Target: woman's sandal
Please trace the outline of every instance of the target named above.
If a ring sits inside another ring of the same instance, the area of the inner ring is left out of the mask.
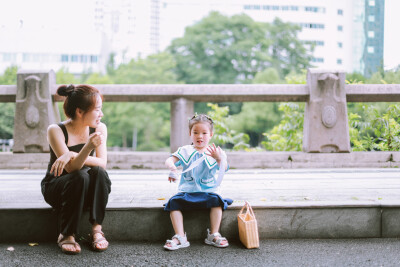
[[[104,233],[100,230],[94,230],[92,233],[91,238],[92,236],[92,248],[93,250],[98,252],[102,252],[108,249],[108,244],[106,247],[102,248],[98,248],[97,245],[99,243],[103,241],[107,241],[104,236]],[[100,234],[103,236],[101,237],[96,239],[94,238],[95,234]]]
[[[167,240],[165,246],[164,244],[164,248],[171,251],[176,250],[181,248],[185,248],[190,246],[190,244],[187,240],[186,234],[185,232],[185,236],[181,236],[177,234],[172,237],[171,240]],[[173,241],[173,239],[177,239],[179,241],[178,245],[177,243]],[[168,246],[169,245],[171,246]]]
[[[229,244],[226,238],[221,236],[221,235],[219,232],[212,234],[211,235],[209,229],[207,229],[208,234],[207,235],[207,239],[206,237],[205,242],[206,244],[216,246],[214,247],[224,248],[229,246]],[[224,241],[226,241],[226,243],[224,244],[220,244]]]
[[[71,255],[75,255],[80,253],[81,251],[80,245],[75,241],[69,240],[64,239],[64,236],[60,235],[57,242],[58,245],[61,249],[63,253]],[[66,250],[63,246],[64,245],[74,245],[75,248],[79,247],[79,251],[75,250],[75,251]]]

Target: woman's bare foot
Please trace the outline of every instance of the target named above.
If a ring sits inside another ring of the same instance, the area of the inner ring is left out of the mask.
[[[93,225],[92,230],[92,245],[94,250],[99,251],[103,251],[107,249],[109,244],[107,240],[105,239],[104,234],[101,229],[102,229],[101,225],[100,225],[96,224],[98,225]]]
[[[81,252],[81,248],[79,244],[75,241],[75,239],[73,235],[69,236],[65,236],[65,237],[61,234],[60,234],[57,242],[62,251],[67,254],[77,254]]]

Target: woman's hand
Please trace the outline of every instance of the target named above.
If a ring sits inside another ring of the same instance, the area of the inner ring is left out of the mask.
[[[58,177],[59,176],[62,174],[65,167],[74,157],[75,153],[71,151],[64,154],[58,158],[57,159],[53,164],[51,168],[50,173],[53,173],[54,171],[54,176]]]
[[[213,144],[208,146],[206,151],[205,154],[212,157],[219,163],[221,161],[222,157],[222,151],[220,147],[216,147],[214,143]]]
[[[101,145],[104,141],[104,137],[102,133],[100,132],[93,132],[89,137],[87,145],[88,145],[90,149],[94,149]]]

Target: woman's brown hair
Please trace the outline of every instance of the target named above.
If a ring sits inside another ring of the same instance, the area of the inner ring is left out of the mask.
[[[76,115],[76,109],[79,108],[85,113],[89,111],[95,107],[96,101],[97,96],[100,96],[103,101],[103,97],[100,93],[99,90],[92,86],[88,85],[76,85],[78,86],[72,85],[63,85],[59,86],[57,90],[57,94],[61,96],[66,96],[63,107],[65,115],[69,118],[75,119]]]

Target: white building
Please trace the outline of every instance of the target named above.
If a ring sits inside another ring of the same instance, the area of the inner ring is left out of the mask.
[[[160,34],[159,27],[160,0],[95,0],[95,31],[104,33],[107,37],[111,45],[110,50],[115,53],[115,57],[116,63],[127,63],[133,58],[146,57],[147,55],[156,53],[160,50],[159,43]]]
[[[248,15],[256,21],[265,22],[272,22],[275,18],[279,18],[285,22],[291,22],[299,25],[303,28],[298,37],[305,42],[311,42],[315,44],[314,57],[311,63],[317,67],[331,69],[342,69],[348,72],[358,71],[365,74],[365,63],[370,55],[380,51],[375,61],[368,63],[380,65],[383,58],[383,40],[383,13],[375,14],[383,10],[384,0],[306,0],[302,1],[294,0],[256,0],[252,1],[246,0],[164,0],[161,8],[160,39],[160,50],[168,46],[172,39],[183,36],[185,27],[199,21],[211,11],[216,11],[229,16],[243,13]],[[381,23],[382,27],[373,29],[367,26],[372,20],[376,23]],[[380,46],[374,49],[371,44],[367,46],[367,41],[375,37],[380,37],[375,39],[375,45]]]
[[[80,4],[81,9],[77,9],[73,2],[36,0],[38,1],[17,0],[11,3],[7,2],[0,2],[0,73],[3,73],[6,68],[12,65],[16,65],[20,68],[34,70],[51,70],[57,71],[62,67],[72,73],[78,74],[89,71],[98,72],[104,72],[109,52],[107,41],[102,34],[93,30],[92,5],[86,2]]]
[[[74,34],[69,34],[65,32],[39,29],[29,29],[20,28],[18,29],[4,29],[0,30],[0,73],[3,73],[6,68],[12,65],[18,66],[24,69],[37,70],[51,70],[57,71],[63,67],[70,72],[76,74],[90,71],[97,72],[104,72],[107,58],[102,54],[109,54],[102,51],[106,46],[100,34],[91,33],[78,37]]]
[[[37,9],[37,1],[19,0],[25,3],[25,9],[16,8],[15,13],[20,14],[23,19],[20,24],[18,18],[5,18],[12,10],[3,9],[0,2],[0,74],[10,65],[17,65],[25,69],[52,69],[56,71],[63,67],[74,73],[81,73],[87,71],[104,72],[110,53],[115,53],[116,64],[129,62],[133,58],[144,57],[164,50],[174,38],[183,37],[185,27],[195,24],[212,11],[217,11],[228,16],[245,13],[256,21],[271,22],[277,17],[286,22],[296,23],[303,28],[298,37],[305,42],[311,42],[315,44],[312,64],[317,67],[331,69],[342,69],[348,72],[357,71],[366,74],[374,71],[383,62],[383,12],[384,0],[303,0],[176,0],[87,0],[83,2],[73,0],[62,2],[52,0],[48,11],[39,10],[32,12],[27,5]],[[43,16],[39,11],[45,12]]]

